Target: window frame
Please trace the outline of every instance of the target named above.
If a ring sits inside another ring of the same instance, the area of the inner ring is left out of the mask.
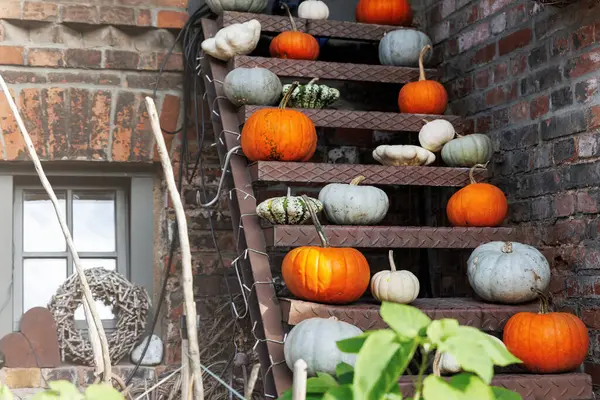
[[[71,178],[97,178],[108,179],[121,178],[128,182],[128,202],[124,205],[128,209],[127,220],[129,230],[127,259],[128,263],[128,280],[145,288],[152,299],[154,295],[154,280],[156,252],[155,244],[156,220],[155,210],[159,210],[155,205],[155,191],[161,184],[153,166],[116,166],[103,163],[101,172],[82,164],[77,168],[54,165],[47,165],[45,171],[48,177]],[[23,176],[30,176],[39,183],[35,170],[30,166],[0,165],[0,237],[0,337],[13,332],[16,274],[15,267],[14,219],[15,195],[15,183]],[[154,312],[151,306],[150,313]]]
[[[116,258],[116,271],[129,278],[128,257],[129,243],[127,239],[130,234],[128,215],[129,188],[127,180],[103,178],[94,180],[94,184],[89,184],[89,178],[79,179],[74,179],[71,184],[54,184],[50,178],[53,189],[57,192],[65,192],[66,218],[69,229],[73,233],[74,226],[73,215],[73,192],[82,191],[114,191],[116,195],[115,200],[115,242],[116,250],[112,252],[79,252],[80,258]],[[25,191],[44,191],[43,187],[27,177],[26,180],[31,182],[19,182],[19,179],[14,180],[13,221],[14,232],[13,237],[14,244],[13,263],[14,272],[13,277],[15,283],[14,287],[13,308],[13,330],[18,331],[23,310],[25,290],[24,285],[24,261],[29,258],[54,259],[67,259],[67,277],[71,276],[75,271],[73,264],[73,258],[68,248],[61,252],[27,252],[23,250],[24,238],[24,205],[23,200]],[[102,322],[106,328],[114,328],[117,323],[113,319]],[[77,324],[80,328],[84,328],[85,324]]]

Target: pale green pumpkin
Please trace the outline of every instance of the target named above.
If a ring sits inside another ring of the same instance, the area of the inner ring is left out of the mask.
[[[256,211],[259,216],[273,224],[280,225],[294,225],[301,224],[311,219],[310,212],[304,199],[298,196],[291,196],[291,189],[288,188],[287,196],[268,199],[258,205]],[[319,214],[323,209],[323,205],[319,200],[309,197],[309,202],[314,211]]]
[[[483,134],[473,134],[465,136],[461,136],[446,143],[443,147],[441,152],[441,156],[445,164],[451,167],[472,167],[478,164],[485,164],[490,161],[493,153],[492,143],[489,137]]]

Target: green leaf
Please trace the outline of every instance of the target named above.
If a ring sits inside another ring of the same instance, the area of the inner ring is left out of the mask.
[[[343,385],[331,389],[323,396],[323,400],[353,400],[352,385]]]
[[[69,400],[80,400],[85,398],[72,383],[62,380],[60,381],[52,381],[48,383],[50,390],[43,392],[38,393],[32,398],[35,400],[48,400],[52,399]]]
[[[336,376],[338,381],[340,385],[348,384],[352,384],[354,376],[354,368],[350,365],[342,362],[337,365],[336,370]]]
[[[384,396],[384,400],[403,400],[403,396],[401,394],[395,393],[389,393]]]
[[[425,400],[496,400],[492,389],[487,385],[477,376],[463,373],[455,376],[448,382],[438,377],[431,375],[427,377],[424,381],[423,395]]]
[[[493,376],[493,363],[491,358],[474,342],[472,337],[457,335],[449,338],[444,342],[439,345],[439,351],[449,353],[453,356],[464,371],[473,372],[482,378],[486,384],[490,383]]]
[[[457,320],[451,319],[442,319],[440,320],[435,320],[428,326],[427,331],[427,336],[434,344],[438,345],[448,338],[454,336],[459,328],[459,324]]]
[[[85,390],[85,400],[124,400],[124,396],[119,392],[110,384],[102,383],[103,384],[91,385]]]
[[[431,322],[431,319],[422,312],[416,308],[411,306],[400,304],[385,302],[383,302],[380,309],[380,313],[384,321],[398,334],[408,339],[412,339],[420,335],[422,330],[428,326]]]
[[[478,341],[478,343],[483,349],[486,353],[491,359],[494,364],[500,366],[505,366],[517,363],[523,362],[517,358],[508,351],[506,347],[496,340],[485,333]]]
[[[307,393],[323,393],[327,392],[330,388],[338,386],[338,384],[334,377],[326,373],[322,372],[317,372],[317,377],[312,377],[307,380]]]
[[[355,368],[354,383],[354,398],[362,400],[379,400],[393,388],[411,360],[418,345],[417,341],[399,342],[395,333],[390,330],[382,330],[372,333],[366,340],[358,356]]]
[[[350,338],[342,340],[336,342],[338,349],[343,352],[348,353],[354,354],[358,354],[367,338],[373,333],[379,331],[369,331],[357,336]]]
[[[522,396],[519,394],[504,388],[496,387],[491,387],[495,397],[495,400],[522,400]]]
[[[289,389],[283,393],[278,399],[279,400],[291,400],[293,399],[292,394],[292,389]]]
[[[13,398],[14,398],[12,393],[8,386],[4,385],[1,382],[0,385],[0,400],[13,400]]]

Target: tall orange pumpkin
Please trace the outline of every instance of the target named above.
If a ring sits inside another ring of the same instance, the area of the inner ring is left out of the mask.
[[[432,48],[429,44],[422,49],[419,58],[419,62],[420,76],[418,81],[405,84],[399,92],[398,101],[399,108],[401,113],[420,114],[429,114],[440,115],[444,113],[448,104],[448,95],[443,85],[436,81],[426,79],[425,71],[423,63],[423,58]]]
[[[329,242],[315,212],[312,207],[308,207],[315,227],[320,238],[322,246],[305,246],[294,249],[285,256],[282,265],[282,275],[287,287],[296,297],[305,300],[331,304],[345,304],[358,300],[364,293],[368,287],[370,279],[370,270],[368,262],[362,253],[353,248],[345,248],[329,247]],[[308,198],[303,194],[303,200],[308,203]]]
[[[360,0],[356,8],[356,20],[363,23],[387,25],[410,26],[413,20],[413,12],[409,0]]]
[[[544,294],[538,291],[541,304],[539,313],[521,312],[514,315],[509,319],[504,328],[503,341],[510,352],[522,361],[525,367],[529,370],[536,373],[557,373],[570,371],[576,369],[586,358],[589,346],[589,340],[588,331],[584,323],[576,316],[569,313],[548,311],[548,302]]]
[[[292,31],[285,31],[276,36],[270,43],[269,52],[272,57],[286,59],[309,60],[315,60],[319,57],[320,48],[318,42],[312,35],[298,31],[295,23],[288,6],[283,3],[282,6],[284,6],[288,14],[292,27]]]
[[[469,175],[471,183],[454,194],[449,200],[447,206],[447,215],[450,222],[453,226],[468,227],[494,227],[500,225],[506,216],[508,211],[508,205],[506,197],[502,191],[496,186],[486,183],[477,183],[474,178],[473,173],[476,168],[487,168],[484,165],[478,164],[471,168]]]
[[[307,161],[314,155],[317,145],[317,138],[316,129],[309,117],[298,111],[285,108],[294,90],[299,85],[295,82],[281,102],[279,108],[266,108],[258,110],[250,116],[244,125],[241,135],[241,145],[244,155],[251,161]]]

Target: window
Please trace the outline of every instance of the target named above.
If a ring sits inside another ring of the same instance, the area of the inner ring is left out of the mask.
[[[135,283],[144,286],[152,295],[154,249],[153,180],[152,176],[119,178],[101,176],[91,177],[79,177],[51,176],[50,180],[59,201],[61,211],[65,217],[84,268],[101,267],[116,270]],[[0,241],[10,236],[12,257],[10,263],[3,257],[0,261],[0,334],[5,334],[11,329],[18,330],[20,319],[23,313],[33,307],[46,306],[60,285],[75,271],[71,254],[68,250],[51,202],[36,176],[0,176],[0,221],[6,221],[7,211],[3,208],[10,197],[12,222],[0,227]],[[114,327],[114,316],[111,309],[97,301],[98,310],[106,328]],[[85,319],[82,307],[74,315],[83,329]],[[0,243],[0,254],[6,254],[7,244]],[[2,304],[4,293],[12,307]],[[9,184],[11,195],[6,195]]]

